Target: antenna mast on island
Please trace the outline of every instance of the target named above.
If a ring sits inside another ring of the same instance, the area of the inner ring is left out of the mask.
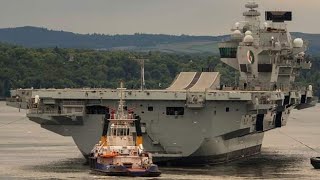
[[[144,70],[144,65],[145,59],[138,59],[140,60],[141,70],[141,90],[143,91],[145,88],[145,76],[144,73],[145,75]]]
[[[132,59],[136,61],[140,64],[140,89],[143,91],[145,88],[145,74],[144,70],[145,72],[144,68],[145,70],[144,66],[145,60],[149,60],[147,58],[143,58],[129,57]]]

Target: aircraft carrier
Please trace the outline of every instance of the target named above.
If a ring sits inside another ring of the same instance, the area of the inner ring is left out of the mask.
[[[141,116],[144,149],[152,154],[155,163],[182,164],[191,164],[196,165],[221,163],[257,154],[261,151],[261,146],[265,132],[286,125],[289,115],[293,109],[302,109],[314,106],[317,101],[313,96],[312,86],[300,87],[294,81],[302,69],[310,69],[312,64],[306,54],[307,44],[300,38],[292,38],[285,23],[292,20],[292,13],[285,11],[265,11],[265,21],[261,21],[261,14],[258,10],[258,4],[251,2],[245,5],[247,10],[243,13],[244,20],[235,23],[231,30],[230,39],[219,44],[221,61],[230,66],[240,73],[237,87],[228,87],[220,83],[220,72],[180,72],[168,89],[156,90],[143,89],[139,90],[125,89],[126,108],[133,108],[136,115]],[[7,104],[14,107],[28,109],[27,116],[30,120],[40,124],[42,128],[64,136],[71,136],[83,155],[87,157],[102,133],[104,118],[112,109],[116,107],[119,100],[116,89],[19,89],[11,91],[11,98],[7,98]]]

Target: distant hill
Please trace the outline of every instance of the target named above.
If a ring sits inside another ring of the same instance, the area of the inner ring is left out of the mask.
[[[123,35],[86,34],[79,34],[70,32],[50,30],[43,28],[27,26],[26,27],[8,28],[0,29],[0,42],[4,42],[34,48],[58,47],[65,48],[82,48],[106,50],[120,50],[143,51],[156,51],[167,52],[190,53],[218,53],[217,42],[227,38],[227,36],[195,36],[183,35],[179,36],[159,34],[145,34]],[[311,43],[310,52],[315,53],[320,52],[320,34],[315,34],[293,33],[294,37],[301,37],[307,40]]]
[[[133,35],[114,35],[92,34],[79,34],[70,32],[50,30],[44,28],[25,26],[27,27],[8,28],[0,29],[0,41],[34,48],[56,47],[57,46],[63,48],[83,48],[109,50],[123,50],[144,51],[155,50],[167,52],[212,52],[216,42],[221,40],[224,36],[219,37],[207,36],[193,36],[183,35],[179,36],[158,34],[139,34],[137,33]]]

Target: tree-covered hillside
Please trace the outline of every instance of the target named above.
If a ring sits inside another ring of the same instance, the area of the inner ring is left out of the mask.
[[[146,88],[159,88],[159,83],[163,89],[168,86],[180,71],[201,71],[202,68],[210,67],[222,74],[222,84],[233,85],[235,77],[235,72],[230,68],[219,61],[219,57],[210,55],[196,54],[178,54],[154,52],[144,53],[117,51],[103,51],[54,48],[26,48],[19,46],[15,46],[4,44],[0,44],[0,96],[8,96],[10,88],[72,88],[93,87],[116,88],[121,79],[125,81],[127,88],[134,88],[138,89],[140,86],[140,69],[139,62],[133,59],[141,57],[149,59],[145,63],[145,70]],[[320,82],[320,57],[314,63],[312,71],[303,73],[299,80],[301,84],[306,85],[312,82],[315,88],[319,90]]]
[[[180,55],[169,53],[152,52],[148,53],[139,53],[119,51],[105,51],[85,50],[52,48],[41,48],[37,49],[1,44],[0,49],[0,96],[8,95],[9,88],[69,88],[92,87],[98,87],[113,88],[117,87],[120,79],[124,79],[128,88],[140,88],[140,67],[139,62],[133,59],[141,57],[148,58],[145,63],[145,76],[147,88],[158,88],[160,82],[162,88],[166,88],[180,71],[200,71],[204,67],[213,67],[223,73],[225,82],[229,83],[233,82],[234,72],[229,68],[219,62],[218,57],[198,54],[190,55]]]
[[[109,50],[114,49],[138,50],[142,50],[151,48],[155,48],[160,45],[177,44],[181,44],[193,42],[195,43],[204,42],[214,42],[218,41],[224,37],[202,36],[193,36],[183,35],[179,36],[158,34],[139,34],[139,33],[132,35],[115,35],[93,34],[78,34],[70,32],[49,30],[44,28],[32,27],[26,27],[8,28],[0,29],[0,42],[5,42],[13,44],[36,48],[56,47],[57,46],[61,48],[76,48],[99,49],[105,49]],[[160,46],[159,49],[163,49]],[[166,48],[165,46],[163,50]]]
[[[214,54],[218,52],[217,43],[224,39],[228,38],[228,36],[195,36],[183,35],[179,36],[158,34],[145,34],[123,35],[86,34],[78,34],[70,32],[49,30],[44,28],[32,27],[26,27],[8,28],[0,29],[0,42],[4,42],[17,45],[21,45],[25,47],[40,48],[52,48],[56,47],[65,48],[82,48],[89,49],[112,50],[123,50],[141,52],[156,51],[176,53],[209,53]],[[320,34],[291,33],[295,37],[301,37],[310,43],[309,51],[313,54],[319,54],[320,50]]]

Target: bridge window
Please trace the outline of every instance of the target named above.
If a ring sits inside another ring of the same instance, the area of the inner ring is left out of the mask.
[[[273,66],[272,64],[258,64],[258,72],[272,72]]]
[[[113,136],[128,136],[130,132],[129,128],[111,128],[111,133],[112,131]]]
[[[167,107],[166,110],[166,115],[184,115],[184,107]]]
[[[240,64],[240,71],[243,72],[248,72],[248,69],[246,64]]]
[[[237,48],[219,48],[221,58],[236,58],[237,56]]]

